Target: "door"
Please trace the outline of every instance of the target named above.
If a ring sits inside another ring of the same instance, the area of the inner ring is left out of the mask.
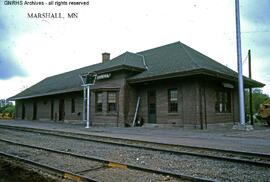
[[[63,121],[64,119],[65,112],[63,111],[65,111],[64,104],[64,99],[60,99],[62,100],[59,100],[59,121]]]
[[[36,120],[37,118],[37,102],[33,102],[33,120]]]
[[[24,120],[25,118],[25,105],[26,104],[22,103],[22,114],[21,119]]]
[[[148,91],[148,123],[156,123],[156,92],[155,90],[152,90]]]
[[[51,120],[54,120],[54,100],[52,98],[51,103],[51,117],[50,115]]]

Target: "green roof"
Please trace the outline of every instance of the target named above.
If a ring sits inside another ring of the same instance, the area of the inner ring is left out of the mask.
[[[137,53],[126,52],[109,61],[85,67],[79,69],[53,76],[47,78],[9,99],[13,100],[55,94],[82,90],[82,83],[79,75],[85,73],[94,72],[99,73],[113,71],[121,69],[128,69],[137,70],[138,74],[128,79],[129,82],[141,82],[149,80],[166,78],[174,76],[182,76],[198,74],[205,74],[222,77],[236,81],[238,76],[236,72],[206,56],[180,42],[176,42],[171,44]],[[261,87],[265,84],[245,78],[245,82],[255,87]]]
[[[227,67],[208,57],[186,45],[180,42],[176,42],[174,43],[152,49],[144,51],[137,53],[144,56],[145,60],[148,70],[138,74],[129,79],[130,82],[142,82],[148,80],[158,79],[162,79],[166,77],[170,77],[173,75],[180,76],[181,74],[184,76],[189,75],[200,74],[204,74],[223,77],[228,79],[237,80],[238,78],[238,73]],[[246,82],[256,87],[261,87],[265,85],[261,83],[247,78],[244,78]]]
[[[146,69],[144,63],[143,56],[134,53],[126,52],[119,56],[109,61],[85,67],[57,75],[49,77],[39,82],[31,87],[12,97],[9,99],[12,100],[35,97],[60,93],[70,92],[82,90],[82,82],[79,76],[80,74],[92,72],[100,73],[108,71],[116,70],[121,69],[129,69],[142,71]]]

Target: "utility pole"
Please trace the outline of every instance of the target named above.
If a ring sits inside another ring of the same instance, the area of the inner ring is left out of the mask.
[[[250,111],[250,121],[251,123],[249,124],[253,125],[253,115],[252,100],[252,87],[250,87],[249,90],[249,105],[250,109],[249,107]],[[248,60],[249,72],[249,76],[250,80],[252,78],[251,67],[251,52],[252,51],[248,50]]]
[[[241,42],[241,38],[240,21],[240,15],[239,0],[235,0],[235,5],[236,23],[236,30],[237,48],[237,52],[238,70],[238,78],[239,96],[240,116],[240,125],[245,126],[245,118],[244,101],[244,91],[243,84],[242,67],[242,57]]]

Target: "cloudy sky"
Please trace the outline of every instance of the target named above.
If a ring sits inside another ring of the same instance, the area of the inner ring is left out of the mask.
[[[129,0],[90,0],[89,6],[14,6],[4,5],[4,0],[0,0],[0,11],[0,99],[10,97],[30,86],[49,76],[72,70],[78,68],[100,62],[102,52],[110,52],[112,58],[126,51],[136,52],[179,41],[184,43],[234,70],[237,70],[235,27],[235,17],[234,0],[224,0],[220,1],[214,0]],[[264,92],[270,94],[270,59],[268,55],[270,46],[270,0],[240,0],[241,10],[242,50],[244,60],[249,49],[251,49],[252,57],[253,78],[266,84]],[[78,13],[78,19],[35,19],[27,18],[27,13],[35,13],[37,12],[47,12]],[[243,61],[244,72],[247,76],[247,61]]]

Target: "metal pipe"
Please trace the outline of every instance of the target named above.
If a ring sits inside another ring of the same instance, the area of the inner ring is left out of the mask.
[[[83,121],[86,121],[86,117],[85,119],[86,114],[85,112],[86,106],[85,108],[86,104],[86,89],[87,88],[83,87]]]
[[[199,110],[200,124],[201,130],[205,129],[203,127],[203,117],[202,108],[203,110],[202,105],[202,98],[203,100],[202,96],[203,98],[202,93],[202,87],[200,83],[199,84],[199,95],[200,99],[199,97],[199,102],[200,112]]]
[[[83,83],[82,88],[83,86],[84,91],[84,95],[83,108],[83,121],[87,120],[86,121],[86,127],[84,128],[90,128],[88,127],[92,125],[90,118],[90,113],[91,115],[90,108],[90,103],[91,99],[90,86],[95,84],[97,74],[93,72],[94,73],[90,73],[84,74],[79,75]],[[87,76],[93,76],[94,78],[93,83],[87,83]],[[86,108],[86,113],[85,111]],[[85,77],[85,81],[84,79]]]
[[[207,108],[206,103],[206,99],[205,88],[206,90],[205,85],[205,83],[206,81],[204,77],[203,88],[203,95],[204,109],[204,113],[205,125],[205,129],[207,129],[207,109],[206,106]]]
[[[244,101],[244,89],[243,84],[242,67],[242,61],[241,38],[240,21],[240,13],[239,4],[239,0],[235,0],[235,5],[236,23],[236,30],[237,48],[237,52],[238,70],[238,76],[239,94],[239,98],[240,116],[240,123],[241,125],[245,125],[245,118]]]
[[[90,122],[90,85],[88,85],[87,88],[87,124],[85,128],[89,128]]]

